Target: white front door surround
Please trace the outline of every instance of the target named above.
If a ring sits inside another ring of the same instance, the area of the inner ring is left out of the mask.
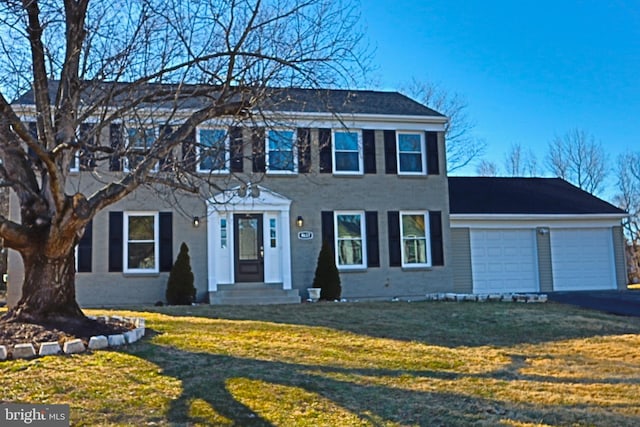
[[[259,193],[255,198],[255,191],[243,191],[244,196],[238,195],[238,188],[216,195],[207,202],[208,216],[207,214],[208,284],[209,292],[216,292],[219,284],[232,284],[236,283],[234,268],[235,264],[234,251],[234,215],[245,214],[262,215],[262,228],[264,256],[264,283],[281,283],[284,289],[292,289],[291,276],[290,217],[291,200],[285,197],[258,185]]]

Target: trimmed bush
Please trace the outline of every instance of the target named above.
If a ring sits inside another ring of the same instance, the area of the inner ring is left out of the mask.
[[[322,245],[318,260],[312,287],[321,289],[320,300],[328,300],[330,301],[339,300],[341,296],[341,289],[339,273],[335,263],[334,255],[328,242],[324,241]]]
[[[179,253],[170,273],[167,284],[166,295],[167,303],[171,305],[190,305],[195,299],[196,290],[194,286],[194,276],[190,264],[190,258],[187,245],[183,242],[181,245]]]

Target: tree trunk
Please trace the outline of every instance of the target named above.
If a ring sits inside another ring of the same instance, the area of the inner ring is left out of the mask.
[[[23,254],[25,277],[22,290],[22,297],[15,307],[6,314],[5,318],[18,321],[33,322],[44,320],[51,320],[63,318],[81,318],[85,317],[76,301],[75,288],[75,251],[73,247],[63,258],[49,258],[44,255],[46,251],[42,250],[27,254]]]

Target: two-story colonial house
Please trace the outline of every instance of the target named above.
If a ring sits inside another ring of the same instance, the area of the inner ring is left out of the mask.
[[[189,246],[198,300],[214,303],[297,302],[306,297],[306,288],[311,286],[321,243],[327,240],[333,248],[342,283],[342,296],[349,299],[412,298],[431,292],[450,292],[453,288],[444,132],[447,117],[397,92],[291,89],[274,91],[280,101],[264,106],[259,117],[245,123],[223,119],[201,123],[190,137],[196,146],[177,155],[194,158],[193,173],[214,178],[206,199],[172,192],[161,194],[144,187],[96,215],[77,248],[77,300],[82,306],[139,305],[164,301],[167,277],[182,241]],[[91,192],[130,169],[140,160],[131,154],[95,166],[90,158],[78,157],[72,167],[71,191]],[[149,147],[162,129],[143,120],[121,119],[102,130],[92,143],[108,147]],[[19,255],[9,254],[9,305],[19,298],[23,272]],[[34,95],[27,93],[14,104],[26,121],[32,120]],[[199,107],[197,98],[183,106],[186,112]],[[172,112],[175,124],[181,122],[180,109]],[[12,203],[12,217],[17,218],[17,203]]]

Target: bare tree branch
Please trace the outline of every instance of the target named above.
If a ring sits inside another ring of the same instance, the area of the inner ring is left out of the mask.
[[[601,143],[597,143],[593,135],[587,134],[584,130],[574,129],[561,136],[554,138],[549,145],[546,159],[547,165],[551,173],[570,182],[591,194],[595,194],[601,191],[607,174],[607,157]]]
[[[450,92],[433,83],[419,81],[414,78],[404,90],[418,101],[443,114],[449,119],[445,131],[447,158],[447,168],[449,173],[466,166],[483,155],[486,149],[486,142],[473,135],[475,125],[468,116],[468,104],[460,94]]]

